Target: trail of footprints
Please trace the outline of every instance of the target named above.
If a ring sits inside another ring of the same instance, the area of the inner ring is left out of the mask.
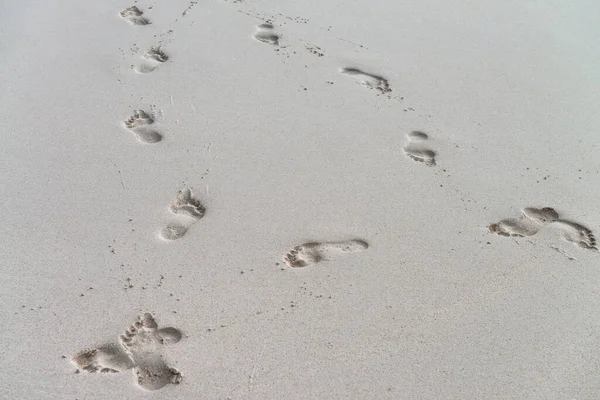
[[[181,341],[182,335],[180,331],[171,327],[159,329],[153,316],[148,313],[142,315],[121,335],[116,343],[110,343],[94,348],[81,351],[72,358],[73,363],[81,370],[92,373],[117,373],[132,369],[138,386],[148,390],[157,390],[169,384],[178,384],[182,378],[181,373],[165,363],[161,354],[163,346]],[[540,208],[523,208],[521,218],[508,218],[487,226],[490,232],[504,236],[533,236],[542,229],[555,229],[562,238],[583,248],[598,251],[593,233],[587,228],[577,223],[561,219],[554,209],[548,207]],[[335,242],[314,242],[301,244],[288,251],[283,257],[283,261],[291,268],[302,268],[343,255],[366,251],[370,245],[360,239]],[[200,201],[192,196],[190,188],[183,188],[177,195],[168,210],[178,218],[169,222],[160,230],[159,236],[166,241],[174,241],[183,237],[192,224],[203,218],[206,210]],[[151,127],[155,120],[143,110],[135,110],[132,116],[124,121],[124,125],[141,143],[152,144],[162,140],[162,135]],[[436,166],[435,152],[429,148],[427,134],[416,131],[407,134],[407,142],[403,149],[407,157],[428,166]],[[391,92],[390,84],[385,78],[354,68],[343,68],[340,72],[366,87],[384,93]],[[134,69],[139,73],[149,73],[168,60],[168,56],[158,47],[153,47],[144,54],[142,63]],[[280,42],[280,36],[270,22],[257,25],[253,37],[258,41],[277,47]],[[135,5],[120,11],[120,17],[133,25],[147,25],[151,23]]]
[[[96,348],[86,349],[78,353],[72,358],[72,362],[81,370],[91,373],[117,373],[132,369],[137,383],[142,388],[148,390],[157,390],[169,384],[177,384],[181,382],[182,376],[180,372],[174,368],[167,365],[161,356],[162,348],[166,345],[180,342],[182,336],[181,332],[173,327],[159,328],[153,316],[148,313],[138,316],[138,318],[119,338],[117,343],[109,343]]]

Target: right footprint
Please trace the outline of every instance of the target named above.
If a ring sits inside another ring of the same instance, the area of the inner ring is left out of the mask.
[[[435,166],[436,164],[435,157],[436,153],[428,148],[423,144],[428,140],[428,136],[424,133],[416,131],[407,134],[407,143],[403,149],[406,155],[410,158],[416,161],[424,163],[429,166]]]
[[[148,19],[142,16],[143,12],[136,6],[132,6],[121,11],[120,16],[128,22],[133,25],[147,25],[151,23]]]
[[[143,61],[137,66],[133,69],[138,73],[142,74],[146,74],[153,71],[162,63],[166,62],[169,57],[158,47],[151,47],[142,57]]]
[[[161,229],[160,234],[161,238],[165,240],[170,241],[179,239],[185,235],[190,225],[194,223],[203,217],[205,213],[205,209],[201,202],[192,196],[192,192],[188,187],[180,190],[173,204],[168,208],[173,214],[182,215],[193,221],[185,225],[182,223],[174,221],[168,223],[165,227]]]
[[[554,228],[562,239],[575,244],[580,247],[597,251],[596,240],[591,230],[577,223],[560,219],[558,214],[553,208],[545,207],[540,209],[531,207],[527,207],[522,210],[522,216],[519,218],[508,218],[492,224],[488,225],[488,230],[493,233],[503,236],[523,237],[535,235],[544,227]]]
[[[340,72],[345,75],[353,77],[358,83],[369,88],[378,90],[382,93],[387,93],[392,91],[387,80],[382,77],[367,73],[359,69],[353,68],[343,68]]]
[[[127,119],[124,123],[125,127],[135,135],[137,139],[143,143],[149,144],[156,143],[162,140],[162,135],[154,130],[147,127],[155,122],[147,113],[142,110],[135,110],[132,116]]]
[[[277,46],[279,43],[279,37],[274,31],[274,26],[269,23],[263,23],[257,27],[254,36],[255,39],[262,42]]]
[[[323,242],[307,243],[297,246],[292,249],[283,257],[283,261],[289,266],[293,268],[299,268],[318,263],[326,258],[330,253],[352,253],[366,250],[369,246],[366,242],[358,240],[347,240],[349,241],[333,242]]]

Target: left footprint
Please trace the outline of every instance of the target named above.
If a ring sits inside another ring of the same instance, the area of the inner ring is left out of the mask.
[[[149,144],[156,143],[162,140],[162,135],[148,126],[154,123],[154,121],[147,113],[142,110],[135,110],[132,116],[127,119],[124,123],[125,127],[135,135],[137,139],[143,143]]]

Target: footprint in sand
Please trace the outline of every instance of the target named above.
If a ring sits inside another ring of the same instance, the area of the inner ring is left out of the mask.
[[[376,89],[382,93],[387,93],[392,91],[387,80],[379,76],[373,75],[354,68],[343,68],[341,71],[342,74],[353,77],[356,81],[362,85],[372,89]]]
[[[137,66],[134,69],[137,73],[144,74],[150,73],[156,69],[160,64],[165,62],[168,60],[168,56],[158,47],[151,47],[142,57],[142,62]]]
[[[201,202],[193,197],[190,188],[185,188],[180,190],[173,204],[168,209],[174,214],[181,215],[188,218],[192,222],[185,225],[183,223],[171,221],[160,231],[160,236],[165,240],[171,241],[176,240],[184,236],[191,225],[200,219],[205,215],[205,209]]]
[[[323,242],[307,243],[297,246],[292,249],[283,257],[283,261],[289,266],[295,268],[305,267],[312,264],[315,264],[323,260],[328,260],[327,256],[333,253],[352,253],[366,250],[368,247],[368,243],[358,240],[348,240],[350,241],[332,242]]]
[[[143,143],[149,144],[156,143],[162,140],[162,135],[148,127],[155,122],[147,113],[142,110],[135,110],[132,116],[127,119],[124,123],[125,127],[135,135],[137,139]]]
[[[435,157],[436,153],[425,146],[424,143],[428,140],[428,136],[424,133],[416,131],[407,134],[407,143],[403,149],[403,150],[408,157],[416,161],[424,163],[429,166],[435,166],[436,164]]]
[[[136,6],[131,7],[127,8],[120,11],[120,16],[127,21],[133,25],[147,25],[151,23],[148,19],[142,16],[143,12]]]
[[[138,317],[137,321],[126,330],[119,338],[119,342],[105,345],[92,349],[87,349],[77,354],[72,358],[72,362],[81,370],[92,373],[99,372],[110,372],[114,373],[132,369],[136,377],[139,386],[148,390],[157,390],[170,383],[175,384],[180,383],[182,378],[179,372],[165,363],[160,354],[163,346],[180,341],[182,337],[181,331],[171,327],[159,329],[154,317],[147,313]]]
[[[254,36],[255,39],[262,42],[277,46],[279,43],[279,36],[275,33],[273,24],[268,23],[263,23],[257,27]]]
[[[535,235],[543,228],[551,228],[555,230],[563,240],[573,243],[583,248],[598,251],[595,238],[591,230],[577,223],[560,219],[558,213],[552,208],[546,207],[541,209],[533,208],[523,208],[521,218],[508,218],[495,223],[490,224],[488,228],[490,232],[504,236],[523,237]]]

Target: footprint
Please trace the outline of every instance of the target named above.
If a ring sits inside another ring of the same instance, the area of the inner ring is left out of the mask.
[[[170,211],[176,214],[181,214],[186,215],[192,217],[196,219],[201,219],[205,213],[205,209],[199,200],[193,198],[190,188],[185,188],[180,190],[178,194],[174,203],[170,207]]]
[[[341,73],[352,77],[356,79],[361,85],[374,89],[378,90],[382,93],[387,93],[392,91],[387,80],[381,77],[374,75],[366,73],[358,69],[352,68],[342,68]]]
[[[123,347],[117,343],[111,343],[92,349],[83,350],[72,358],[72,362],[81,370],[92,373],[101,372],[109,372],[114,373],[124,371],[133,368],[133,361]]]
[[[205,215],[205,209],[201,202],[193,197],[190,188],[185,188],[180,190],[173,204],[169,206],[169,210],[174,214],[186,216],[193,219],[192,224],[194,223]],[[165,227],[161,229],[160,234],[161,238],[169,241],[176,240],[184,236],[191,225],[191,224],[185,225],[179,222],[173,221],[168,223]]]
[[[139,386],[147,390],[157,390],[170,383],[175,384],[180,383],[182,377],[179,371],[167,365],[160,355],[160,351],[164,345],[180,342],[182,335],[180,331],[172,327],[160,328],[151,314],[147,313],[138,317],[137,321],[126,330],[124,334],[119,337],[119,343],[108,344],[94,349],[87,349],[75,355],[71,360],[80,369],[91,373],[100,372],[121,372],[132,368]]]
[[[179,342],[182,337],[181,331],[171,327],[159,329],[154,317],[149,312],[139,316],[136,322],[127,329],[120,337],[120,341],[132,359],[134,364],[134,372],[139,386],[147,390],[156,390],[161,388],[170,383],[177,384],[181,382],[182,377],[179,371],[167,365],[159,354],[160,349],[165,345]]]
[[[154,120],[146,113],[142,110],[135,110],[132,116],[127,119],[124,123],[125,127],[132,132],[133,132],[137,139],[143,143],[149,144],[156,143],[162,140],[162,135],[147,126],[154,124]]]
[[[152,47],[142,56],[143,60],[139,65],[135,67],[135,71],[141,74],[149,73],[155,70],[160,64],[165,62],[168,60],[168,56],[158,47]]]
[[[535,235],[543,228],[547,227],[555,230],[562,239],[575,244],[583,248],[598,251],[595,238],[591,230],[577,223],[565,220],[559,219],[559,215],[553,208],[547,207],[539,209],[530,207],[522,209],[522,216],[519,218],[508,218],[489,225],[488,230],[493,233],[504,236],[522,237]]]
[[[325,259],[328,254],[332,252],[352,253],[365,250],[369,247],[367,243],[359,240],[348,240],[350,241],[332,242],[323,242],[307,243],[297,246],[292,249],[283,257],[283,261],[289,266],[295,268],[305,267],[311,264],[315,264]]]
[[[424,163],[429,166],[435,166],[436,164],[435,157],[436,153],[423,145],[423,141],[424,142],[428,140],[428,136],[424,133],[416,131],[408,134],[407,137],[408,142],[403,149],[406,155],[410,158],[416,161]]]
[[[133,25],[147,25],[151,23],[148,19],[142,16],[143,12],[136,6],[134,6],[124,9],[120,12],[120,16],[127,21]]]
[[[160,234],[161,238],[168,241],[171,241],[179,239],[184,236],[188,229],[188,228],[182,225],[177,222],[169,222],[165,227],[161,229]]]
[[[263,23],[257,27],[254,36],[255,39],[262,42],[277,46],[279,43],[279,37],[274,31],[274,26],[269,23]]]

